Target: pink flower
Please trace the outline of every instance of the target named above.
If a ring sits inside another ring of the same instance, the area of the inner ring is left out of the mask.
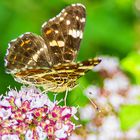
[[[9,139],[10,140],[17,140],[21,139],[32,140],[30,139],[39,140],[49,139],[60,140],[65,140],[70,136],[72,132],[75,128],[75,124],[70,121],[71,117],[75,117],[77,110],[75,107],[59,106],[57,103],[57,101],[53,102],[50,101],[47,95],[40,93],[42,92],[34,87],[24,87],[18,92],[15,90],[11,90],[7,93],[6,97],[1,98],[0,101],[0,139],[5,140]]]

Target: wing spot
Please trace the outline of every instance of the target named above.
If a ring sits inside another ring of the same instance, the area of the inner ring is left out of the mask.
[[[45,27],[47,24],[47,22],[44,22],[42,26],[43,27]]]
[[[25,40],[27,41],[21,43],[20,46],[23,47],[25,45],[23,44],[27,44],[32,41],[28,39],[29,40]]]
[[[79,18],[80,17],[76,16],[76,20],[79,20]]]
[[[59,46],[59,47],[63,47],[65,45],[64,41],[57,41],[57,42]]]
[[[74,36],[72,37],[77,38],[76,30],[74,28],[73,30],[69,30],[69,35]]]
[[[85,6],[83,4],[79,3],[78,3],[75,5],[83,7],[85,10]]]
[[[38,55],[40,51],[36,54],[34,55],[33,56],[34,61],[37,61],[38,57]]]
[[[31,50],[31,48],[27,48],[26,50],[29,51],[27,50]]]
[[[46,35],[50,34],[52,31],[51,29],[46,31]]]
[[[59,31],[57,30],[55,30],[55,33],[59,33]]]
[[[44,51],[44,48],[41,48],[39,52]]]
[[[65,12],[64,15],[65,17],[67,14],[67,12]]]
[[[84,38],[83,37],[83,32],[81,30],[80,39]]]
[[[17,56],[15,54],[14,59],[15,61],[17,57]]]
[[[75,38],[79,37],[80,38],[84,37],[83,36],[83,32],[81,30],[77,30],[73,29],[74,30],[69,30],[69,35],[70,35]]]
[[[14,40],[11,40],[9,44],[17,41],[17,39],[12,39]]]
[[[85,18],[81,18],[83,19],[80,19],[80,22],[84,23],[85,22]]]
[[[70,20],[66,20],[66,24],[69,25],[70,25],[71,21],[70,23]]]
[[[32,40],[27,40],[26,39],[25,44],[27,44]]]
[[[64,8],[61,12],[61,13],[65,12],[65,10]]]
[[[24,44],[24,42],[23,42],[20,44],[21,48]]]
[[[58,46],[57,42],[54,40],[51,42],[50,41],[50,46]]]
[[[77,37],[80,37],[81,31],[77,30]]]
[[[69,63],[70,62],[72,61],[70,60],[64,60]]]
[[[60,21],[63,21],[65,19],[62,17],[60,17]]]
[[[75,5],[77,4],[72,4],[73,7],[77,6]]]
[[[31,34],[31,32],[27,32],[24,34],[20,36],[29,35]]]
[[[50,21],[56,20],[55,19],[55,17],[54,17],[49,20]]]
[[[61,15],[61,13],[60,13],[55,17],[59,18]]]

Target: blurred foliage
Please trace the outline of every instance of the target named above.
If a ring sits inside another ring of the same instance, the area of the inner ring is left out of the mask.
[[[139,84],[140,84],[140,54],[138,53],[132,52],[134,53],[130,53],[127,57],[122,60],[122,66],[124,69],[125,70],[131,73],[135,79],[136,83]]]
[[[26,32],[32,32],[40,34],[41,26],[44,22],[57,15],[64,7],[73,3],[82,3],[86,6],[87,10],[87,20],[83,40],[81,44],[81,48],[77,59],[82,60],[105,54],[107,55],[116,56],[122,61],[122,68],[132,74],[135,78],[137,83],[140,83],[140,55],[137,50],[140,50],[139,45],[136,41],[136,34],[140,33],[139,26],[134,26],[137,24],[139,25],[140,10],[136,9],[134,0],[58,0],[20,0],[1,0],[0,3],[0,66],[0,83],[1,87],[0,89],[0,93],[4,94],[9,86],[18,88],[21,84],[15,82],[13,78],[9,75],[5,73],[4,61],[4,57],[8,46],[8,42],[13,39]],[[68,99],[68,105],[78,105],[83,106],[87,103],[87,99],[82,92],[88,85],[93,84],[100,84],[98,76],[94,72],[89,72],[88,74],[79,80],[80,84],[77,88],[73,90],[71,94],[69,94]],[[133,111],[133,113],[138,111],[128,108],[121,112],[122,124],[127,122],[123,119],[129,111],[129,109]],[[131,125],[131,116],[129,116],[130,125],[128,127]],[[140,39],[137,35],[137,40],[140,40]],[[134,118],[132,115],[132,120]],[[139,110],[138,113],[140,114]]]
[[[119,114],[120,119],[121,123],[121,126],[123,130],[127,130],[132,127],[135,126],[135,125],[140,123],[140,105],[124,105],[126,106],[122,106],[120,111]]]

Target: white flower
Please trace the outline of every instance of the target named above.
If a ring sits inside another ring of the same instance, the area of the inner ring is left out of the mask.
[[[84,94],[90,98],[93,98],[94,99],[99,97],[100,90],[99,87],[95,86],[89,86],[84,92],[86,93]]]
[[[119,109],[120,105],[124,104],[126,99],[122,96],[118,94],[110,94],[110,96],[108,97],[111,104],[111,106],[112,104],[114,108],[117,112]]]
[[[7,110],[3,108],[1,108],[0,111],[0,118],[1,116],[3,120],[4,120],[8,119],[11,115],[12,113],[11,112],[11,108],[7,109]]]
[[[9,101],[8,101],[5,99],[4,99],[0,101],[0,106],[9,107],[10,106]]]
[[[68,108],[64,109],[62,112],[62,116],[65,116],[67,114],[71,114],[71,110]]]
[[[20,140],[18,136],[16,135],[14,135],[10,134],[12,135],[9,134],[7,135],[3,135],[1,139],[2,140]]]
[[[45,140],[47,136],[47,135],[44,131],[43,133],[43,129],[39,126],[36,128],[36,132],[37,132],[39,137],[38,140]]]
[[[128,96],[126,102],[130,104],[130,103],[133,104],[139,104],[140,102],[140,86],[134,85],[135,86],[131,86],[128,92]]]
[[[97,71],[104,70],[111,74],[117,71],[119,65],[119,61],[117,57],[102,56],[99,57],[102,59],[101,63],[96,66],[93,70],[93,71]]]
[[[17,97],[19,95],[17,91],[12,89],[8,92],[8,96],[10,96]]]
[[[34,118],[32,114],[32,112],[28,112],[30,113],[26,113],[26,117],[30,120],[32,120]]]
[[[129,82],[128,78],[124,75],[120,73],[117,74],[113,76],[115,77],[110,78],[106,78],[104,81],[104,88],[111,93],[119,93],[121,91],[127,90],[129,86]]]
[[[55,134],[57,138],[66,138],[67,136],[66,130],[67,132],[69,128],[67,125],[63,125],[61,129],[55,131]]]
[[[139,133],[140,128],[140,124],[137,125],[129,130],[125,133],[126,137],[126,138],[130,139],[137,140],[140,138],[140,131]]]
[[[120,129],[120,123],[116,117],[117,116],[112,116],[114,115],[110,116],[109,116],[105,118],[103,124],[100,128],[100,132],[99,139],[101,140],[108,139],[106,140],[120,139],[122,137],[122,133]]]
[[[83,138],[79,135],[77,135],[73,133],[72,136],[69,137],[69,140],[86,140]]]
[[[76,107],[74,110],[74,107],[60,106],[56,102],[54,103],[50,100],[46,94],[42,94],[39,90],[34,87],[23,87],[19,93],[19,94],[13,90],[11,90],[7,96],[3,97],[0,107],[0,116],[1,120],[0,131],[0,139],[7,140],[16,140],[18,137],[27,140],[32,140],[37,138],[38,136],[38,140],[51,139],[55,139],[59,140],[63,138],[67,139],[75,128],[75,125],[71,120],[72,117],[75,117],[75,113],[77,112]],[[4,104],[5,102],[5,106],[3,106]]]
[[[13,126],[19,123],[15,120],[10,120],[8,124],[9,126]]]
[[[78,108],[72,107],[72,112],[71,113],[72,115],[77,113],[77,109]]]
[[[97,140],[97,138],[95,134],[88,134],[86,140]]]
[[[21,98],[16,98],[15,100],[15,104],[17,107],[21,107],[22,101],[21,103]]]
[[[86,124],[86,129],[90,132],[94,132],[94,134],[97,130],[98,129],[95,124],[91,121],[90,122]]]
[[[26,134],[25,135],[25,140],[32,140],[33,136],[33,132],[31,130],[27,130]]]
[[[83,120],[90,120],[95,116],[95,112],[92,105],[86,105],[86,106],[82,108],[81,107],[79,111],[80,115],[80,118]]]

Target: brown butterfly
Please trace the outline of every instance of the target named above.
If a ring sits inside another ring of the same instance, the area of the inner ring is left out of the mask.
[[[31,33],[26,33],[22,35],[16,39],[11,41],[9,44],[9,48],[7,49],[7,53],[5,59],[5,64],[8,73],[12,74],[17,81],[24,84],[34,85],[43,87],[45,91],[60,92],[67,91],[65,90],[70,90],[76,86],[77,79],[84,75],[87,71],[91,69],[95,66],[100,63],[101,60],[96,58],[87,60],[82,62],[77,62],[79,63],[74,62],[78,52],[84,29],[86,17],[85,7],[81,4],[73,4],[64,9],[55,17],[46,22],[42,26],[42,34],[41,36]]]

